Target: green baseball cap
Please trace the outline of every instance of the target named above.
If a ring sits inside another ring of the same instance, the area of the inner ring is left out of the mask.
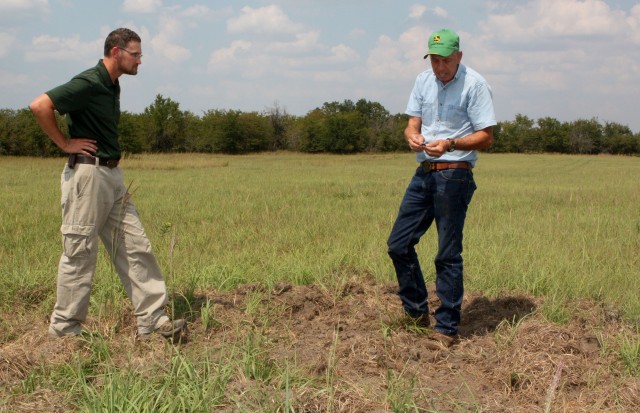
[[[432,54],[438,55],[446,57],[459,50],[459,36],[454,31],[447,29],[442,29],[430,35],[428,43],[428,51],[424,57],[425,59]]]

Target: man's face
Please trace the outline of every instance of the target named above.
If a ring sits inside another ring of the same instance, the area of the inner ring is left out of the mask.
[[[430,55],[429,57],[433,71],[439,80],[446,84],[453,79],[457,71],[457,68],[461,60],[462,56],[462,52],[458,51],[454,51],[451,55],[445,57],[437,55]]]
[[[118,48],[118,59],[117,57],[119,71],[124,74],[136,75],[138,70],[138,66],[142,63],[141,60],[142,57],[141,44],[140,42],[129,42],[125,48]]]

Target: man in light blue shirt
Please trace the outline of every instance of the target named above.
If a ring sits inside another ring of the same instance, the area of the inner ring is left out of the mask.
[[[472,171],[477,159],[477,150],[490,147],[493,141],[492,127],[496,125],[490,86],[480,74],[461,64],[462,54],[459,47],[459,36],[451,30],[442,29],[429,36],[429,49],[424,58],[430,57],[431,68],[418,75],[410,96],[406,112],[410,117],[404,134],[410,149],[415,152],[420,164],[407,189],[388,241],[388,252],[393,262],[399,284],[398,292],[406,315],[419,326],[430,326],[426,286],[415,249],[416,245],[435,220],[438,236],[438,251],[435,258],[436,280],[436,292],[440,300],[440,307],[434,311],[435,324],[432,338],[443,345],[451,346],[457,338],[463,294],[463,266],[462,251],[463,229],[467,209],[476,188]]]

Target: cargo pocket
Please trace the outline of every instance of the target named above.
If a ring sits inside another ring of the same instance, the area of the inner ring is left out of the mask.
[[[86,257],[90,255],[89,241],[89,237],[93,231],[93,226],[67,225],[63,225],[61,228],[63,239],[63,249],[64,255],[70,258],[75,258]]]

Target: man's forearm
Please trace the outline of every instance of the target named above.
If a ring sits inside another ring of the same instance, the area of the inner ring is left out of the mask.
[[[33,113],[42,129],[49,138],[62,150],[67,153],[78,153],[91,156],[94,156],[97,150],[96,140],[83,138],[67,139],[58,126],[55,115],[55,106],[47,94],[42,94],[33,101],[29,106],[30,109]]]
[[[51,102],[47,95],[41,95],[32,102],[29,106],[30,109],[36,118],[37,122],[45,133],[60,149],[64,150],[67,145],[67,140],[62,131],[58,128],[55,116],[55,108]]]
[[[493,142],[493,134],[492,127],[487,127],[489,128],[482,129],[464,137],[455,139],[455,150],[462,150],[466,151],[471,150],[485,149],[490,147]]]

